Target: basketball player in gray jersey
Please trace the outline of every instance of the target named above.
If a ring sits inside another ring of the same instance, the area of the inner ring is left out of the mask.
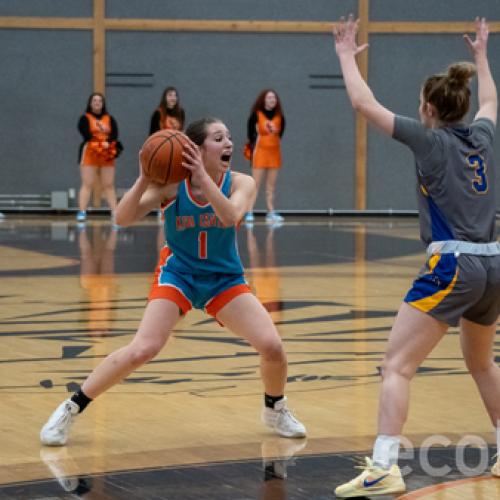
[[[421,364],[451,326],[460,325],[461,344],[465,362],[476,383],[497,434],[497,447],[500,446],[500,432],[497,427],[500,416],[500,369],[494,362],[493,345],[500,305],[500,246],[496,240],[495,221],[495,171],[492,148],[497,116],[497,94],[487,58],[488,27],[484,19],[476,18],[476,40],[463,36],[474,57],[474,63],[455,63],[445,73],[431,76],[424,82],[420,96],[420,122],[396,115],[379,103],[360,74],[354,57],[368,46],[357,46],[356,35],[359,21],[350,16],[347,22],[343,19],[334,28],[335,44],[348,94],[354,108],[385,133],[408,146],[415,155],[422,240],[427,244],[428,260],[401,305],[391,331],[383,365],[379,410],[378,433],[371,458],[367,458],[363,472],[352,480],[336,488],[336,497],[345,498],[402,492],[406,487],[398,466],[399,440],[408,413],[410,381]],[[471,125],[464,124],[463,120],[469,109],[470,98],[469,79],[477,73],[479,109]],[[500,461],[492,467],[492,474],[500,477]]]
[[[496,211],[495,192],[491,187],[495,185],[495,173],[492,145],[495,129],[493,122],[484,118],[477,118],[470,126],[460,123],[438,128],[426,128],[416,120],[396,115],[393,135],[395,139],[409,146],[415,156],[418,185],[417,193],[420,217],[421,237],[426,245],[437,240],[461,240],[479,243],[496,241],[495,215]],[[466,78],[475,73],[474,66],[467,63],[459,63],[451,67],[449,71],[456,74],[456,78]]]

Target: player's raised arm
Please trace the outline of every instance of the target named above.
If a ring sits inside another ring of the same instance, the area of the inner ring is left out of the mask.
[[[487,55],[487,46],[489,31],[485,18],[481,18],[477,17],[475,21],[476,36],[474,41],[467,35],[463,36],[473,55],[477,69],[478,83],[478,94],[479,110],[474,118],[488,118],[496,125],[498,104],[496,87],[490,71]]]
[[[383,106],[376,100],[371,90],[360,74],[355,56],[367,48],[367,43],[361,46],[357,46],[356,37],[360,20],[354,20],[352,13],[346,21],[343,17],[333,28],[333,33],[335,40],[335,48],[339,59],[344,80],[348,94],[354,109],[359,112],[371,123],[378,127],[385,133],[392,136],[394,125],[394,113]]]

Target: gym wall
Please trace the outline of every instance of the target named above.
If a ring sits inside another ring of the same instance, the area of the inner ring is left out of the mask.
[[[277,183],[277,208],[284,210],[351,210],[356,208],[356,119],[344,89],[331,35],[328,31],[234,31],[222,30],[164,31],[150,30],[146,21],[143,29],[107,29],[105,33],[105,88],[108,110],[116,117],[125,151],[117,162],[117,188],[126,188],[134,181],[138,167],[137,154],[148,132],[150,116],[158,104],[163,89],[170,84],[178,88],[188,121],[207,115],[220,117],[231,129],[235,145],[233,169],[251,172],[242,155],[247,116],[258,91],[269,86],[279,93],[288,124],[282,143],[284,164]],[[3,138],[0,194],[47,193],[79,187],[77,156],[80,139],[76,126],[95,84],[92,28],[9,27],[9,18],[69,18],[74,25],[92,20],[94,3],[90,0],[76,2],[40,0],[0,0],[0,56],[5,65],[0,85],[4,112],[0,114],[0,132]],[[451,62],[470,58],[459,33],[369,33],[368,80],[377,98],[396,113],[418,117],[418,98],[421,82],[429,74],[444,70]],[[139,19],[149,21],[161,19],[205,21],[230,20],[254,21],[257,28],[262,21],[330,23],[344,14],[358,11],[358,1],[300,0],[106,0],[105,19]],[[414,210],[416,206],[412,155],[402,146],[369,127],[367,134],[366,201],[367,210]],[[478,13],[493,21],[500,20],[500,2],[454,0],[452,12],[448,2],[381,0],[369,1],[370,22],[411,23],[444,23],[471,21]],[[500,35],[495,31],[491,36],[489,53],[494,76],[500,84]],[[255,208],[264,208],[263,193]]]

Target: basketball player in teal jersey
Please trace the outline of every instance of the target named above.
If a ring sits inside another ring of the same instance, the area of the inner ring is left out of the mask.
[[[236,244],[235,227],[251,207],[255,197],[255,183],[252,177],[231,171],[230,167],[233,145],[228,129],[219,119],[204,119],[192,123],[185,132],[192,142],[184,153],[184,165],[190,172],[190,178],[180,183],[163,186],[151,183],[141,172],[135,183],[122,199],[116,211],[116,222],[121,226],[128,226],[163,204],[167,242],[161,254],[148,304],[138,331],[130,344],[110,354],[90,375],[82,385],[80,390],[58,407],[41,430],[41,443],[51,446],[61,446],[67,443],[69,429],[76,416],[95,398],[150,360],[162,349],[179,319],[193,307],[203,309],[232,331],[249,342],[261,354],[261,374],[265,391],[262,415],[263,422],[281,436],[292,438],[305,437],[306,429],[287,408],[284,390],[287,374],[287,362],[280,337],[267,311],[252,293],[245,282]]]
[[[428,77],[421,90],[419,111],[420,121],[396,115],[379,103],[361,76],[354,57],[367,47],[356,45],[357,22],[350,16],[346,23],[343,19],[334,29],[335,44],[348,94],[354,108],[384,133],[408,146],[415,156],[421,231],[421,236],[428,249],[428,260],[402,303],[391,331],[383,366],[379,411],[378,434],[371,459],[367,457],[364,471],[351,481],[338,487],[335,492],[338,497],[344,498],[401,492],[405,490],[405,484],[397,465],[399,440],[409,407],[409,383],[420,365],[444,335],[450,325],[460,325],[461,346],[466,364],[476,383],[491,420],[497,431],[497,448],[500,438],[497,426],[500,418],[500,369],[494,362],[493,345],[500,308],[500,246],[496,240],[495,213],[495,169],[492,146],[497,116],[497,91],[490,72],[487,56],[488,27],[484,19],[476,19],[476,39],[465,38],[476,63],[458,63],[451,65],[446,73]],[[469,109],[470,94],[469,79],[477,72],[479,108],[471,125],[467,126],[462,121]],[[492,470],[493,475],[500,475],[500,465],[497,461]]]

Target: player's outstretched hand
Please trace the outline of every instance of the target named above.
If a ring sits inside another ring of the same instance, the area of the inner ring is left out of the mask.
[[[466,33],[463,36],[466,42],[473,55],[476,55],[481,53],[486,52],[488,39],[489,31],[488,25],[485,18],[476,17],[475,22],[475,28],[476,36],[474,41]]]
[[[348,15],[347,22],[343,16],[338,23],[334,25],[332,31],[334,36],[336,53],[339,57],[342,55],[351,55],[355,56],[367,48],[369,44],[364,44],[358,47],[356,40],[356,36],[359,26],[359,19],[355,20],[353,14]]]

